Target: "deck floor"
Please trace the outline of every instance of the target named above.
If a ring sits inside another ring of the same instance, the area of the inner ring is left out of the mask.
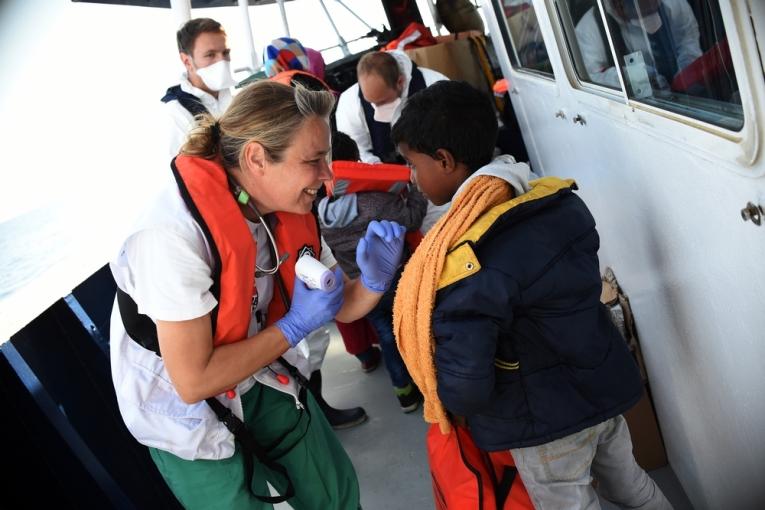
[[[425,448],[426,425],[422,418],[421,409],[408,415],[401,412],[386,371],[382,364],[372,373],[364,374],[356,358],[346,353],[336,328],[331,325],[332,339],[322,371],[325,386],[324,395],[328,402],[335,407],[363,406],[370,418],[366,423],[351,429],[337,431],[339,437],[354,463],[360,483],[362,505],[365,510],[422,510],[434,508]],[[676,510],[692,510],[692,506],[671,469],[668,465],[651,473]],[[609,510],[619,508],[602,500],[602,509]],[[279,510],[287,510],[290,506],[283,504],[275,506]]]

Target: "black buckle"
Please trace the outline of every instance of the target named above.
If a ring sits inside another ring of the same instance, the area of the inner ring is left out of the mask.
[[[219,421],[220,421],[225,425],[228,430],[238,437],[239,434],[244,427],[243,421],[238,418],[228,407],[225,413],[222,417],[219,417]]]

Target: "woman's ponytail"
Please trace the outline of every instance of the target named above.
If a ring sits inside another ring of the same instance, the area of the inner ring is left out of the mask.
[[[207,159],[214,159],[219,152],[221,132],[219,123],[211,114],[205,113],[195,117],[195,124],[189,133],[186,143],[181,148],[180,153],[185,155],[198,156]]]

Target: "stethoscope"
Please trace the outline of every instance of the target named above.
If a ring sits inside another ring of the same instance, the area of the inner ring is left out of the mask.
[[[238,184],[229,177],[229,180],[235,200],[240,204],[247,206],[257,217],[265,229],[268,237],[271,244],[272,254],[276,259],[276,263],[274,267],[270,269],[266,269],[262,268],[256,264],[255,278],[258,278],[269,275],[275,275],[278,271],[282,263],[289,257],[289,252],[278,257],[278,248],[274,237],[267,223],[251,199],[250,195]]]

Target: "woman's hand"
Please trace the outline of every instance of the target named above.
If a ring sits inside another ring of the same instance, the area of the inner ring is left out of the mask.
[[[337,313],[343,305],[343,298],[344,284],[342,270],[337,266],[334,271],[336,282],[335,288],[329,291],[324,291],[316,289],[309,289],[299,278],[295,278],[291,307],[287,314],[276,322],[275,326],[281,330],[292,348],[311,332],[334,318]]]

